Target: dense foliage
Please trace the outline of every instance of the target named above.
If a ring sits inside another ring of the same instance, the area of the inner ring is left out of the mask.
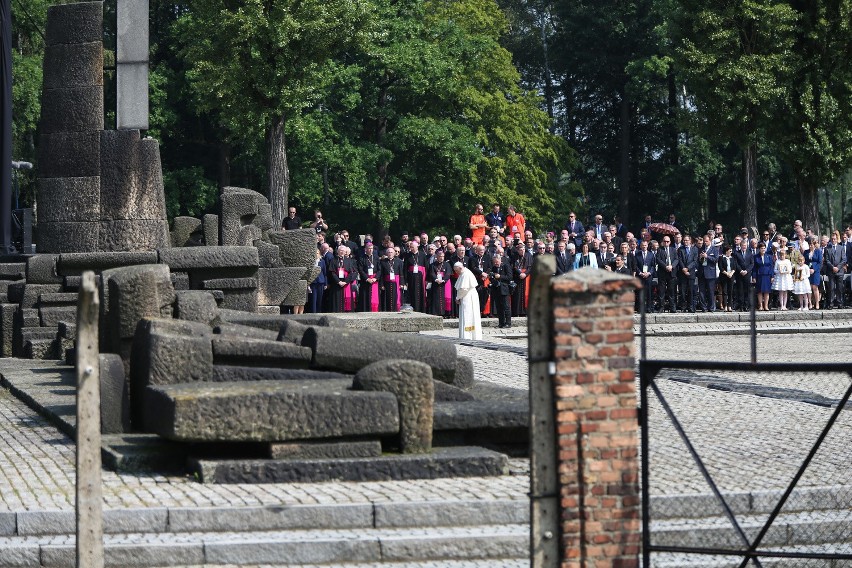
[[[151,135],[161,140],[169,215],[200,215],[214,209],[219,187],[236,184],[268,193],[278,217],[293,203],[309,218],[311,208],[322,208],[333,229],[345,226],[355,233],[408,229],[462,231],[475,202],[515,204],[537,230],[560,226],[571,208],[583,214],[619,214],[632,225],[648,212],[658,219],[673,211],[694,231],[713,218],[728,226],[776,221],[782,227],[798,216],[813,228],[852,222],[847,200],[852,168],[852,0],[745,0],[735,3],[658,0],[256,0],[151,0]],[[13,0],[15,159],[35,159],[45,12],[51,0]],[[32,199],[32,184],[25,178],[25,199]],[[107,21],[107,62],[112,49]]]

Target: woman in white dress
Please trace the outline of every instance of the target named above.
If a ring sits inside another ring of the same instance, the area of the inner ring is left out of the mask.
[[[477,290],[477,280],[474,274],[460,262],[456,262],[453,268],[458,277],[455,284],[456,294],[456,301],[459,313],[459,338],[464,339],[473,339],[478,340],[482,339],[481,316],[479,298]]]
[[[774,265],[774,269],[773,290],[779,291],[778,292],[780,310],[787,311],[787,306],[788,292],[793,290],[792,265],[789,259],[786,258],[786,248],[779,248],[778,255]]]

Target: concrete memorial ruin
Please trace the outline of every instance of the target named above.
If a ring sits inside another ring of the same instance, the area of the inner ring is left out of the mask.
[[[313,230],[280,231],[273,227],[270,203],[259,193],[243,188],[223,188],[217,215],[176,218],[170,233],[166,221],[158,143],[134,130],[103,130],[102,2],[51,6],[48,13],[38,191],[38,253],[0,266],[0,348],[2,356],[72,360],[76,329],[76,305],[83,272],[94,272],[100,295],[101,416],[106,462],[116,468],[176,468],[196,473],[205,482],[255,482],[342,479],[372,479],[505,474],[507,455],[467,444],[526,437],[526,402],[504,399],[474,381],[472,361],[458,355],[454,343],[419,335],[388,332],[441,328],[440,317],[407,314],[281,315],[282,308],[305,303],[307,286],[317,275]]]

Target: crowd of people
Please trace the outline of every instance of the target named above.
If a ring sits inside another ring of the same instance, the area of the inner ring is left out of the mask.
[[[453,318],[470,311],[469,299],[476,297],[476,326],[480,317],[497,317],[499,327],[511,327],[512,317],[526,315],[530,276],[535,255],[555,255],[556,276],[586,266],[637,277],[644,285],[635,305],[638,312],[642,297],[649,312],[748,311],[755,301],[757,310],[803,310],[839,308],[850,305],[849,275],[852,256],[852,225],[829,235],[816,235],[796,220],[788,237],[780,233],[772,222],[759,235],[742,228],[729,237],[720,224],[711,222],[705,231],[689,232],[670,214],[664,223],[654,223],[650,215],[632,232],[616,217],[607,224],[599,213],[584,225],[572,211],[561,229],[535,237],[520,212],[510,205],[505,215],[496,203],[486,215],[482,205],[477,205],[469,220],[467,236],[402,233],[396,242],[387,234],[377,241],[367,234],[359,244],[351,240],[347,229],[328,236],[328,226],[318,210],[309,226],[317,231],[319,276],[309,287],[308,312],[397,311],[408,304],[415,311]],[[292,207],[284,229],[304,226]]]

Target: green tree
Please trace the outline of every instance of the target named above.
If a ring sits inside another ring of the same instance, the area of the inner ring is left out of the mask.
[[[188,10],[181,19],[182,54],[191,66],[187,74],[201,110],[213,113],[233,141],[249,140],[263,133],[266,141],[267,187],[275,224],[280,225],[286,213],[290,180],[286,134],[287,122],[317,102],[334,76],[333,56],[365,39],[371,20],[370,6],[365,2],[343,0],[188,0]]]

